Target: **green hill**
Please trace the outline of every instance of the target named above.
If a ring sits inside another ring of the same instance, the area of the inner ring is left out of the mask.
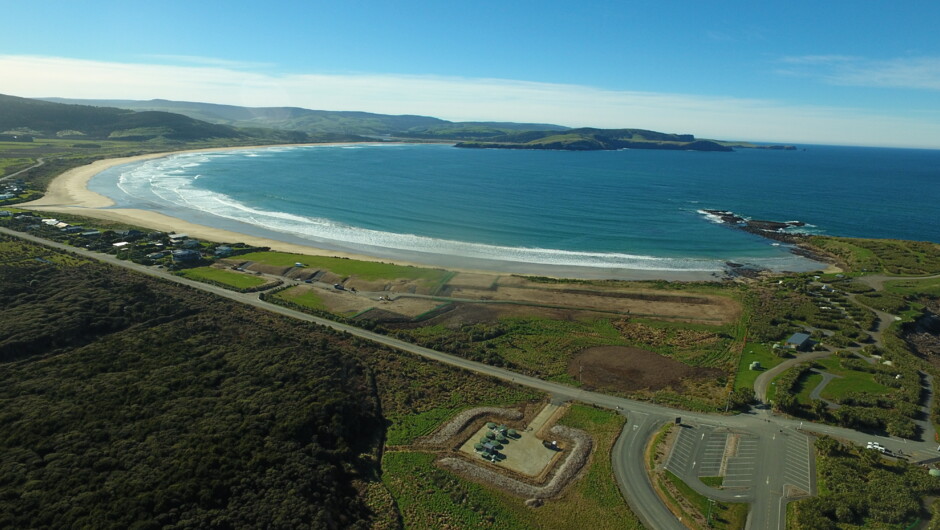
[[[485,141],[461,142],[456,147],[476,148],[535,149],[586,150],[653,149],[712,151],[731,151],[732,147],[708,140],[697,140],[691,134],[674,134],[638,129],[610,129],[581,128],[565,131],[560,134],[556,131],[527,131],[491,137]]]
[[[93,140],[149,141],[154,140],[181,142],[213,140],[277,143],[292,142],[355,140],[362,138],[342,136],[313,137],[305,132],[256,128],[237,128],[227,125],[211,123],[180,114],[159,110],[136,111],[116,108],[59,103],[4,95],[0,95],[0,134],[13,134],[49,138],[77,138]]]
[[[125,100],[87,100],[56,98],[48,98],[44,101],[63,103],[112,107],[141,111],[160,111],[177,113],[208,122],[238,127],[260,127],[320,134],[324,133],[371,136],[393,136],[430,139],[469,139],[503,135],[513,131],[530,130],[542,130],[559,131],[568,129],[559,125],[498,122],[452,122],[432,117],[412,115],[390,115],[353,111],[333,111],[315,110],[293,107],[250,107],[164,100],[159,99],[147,101]]]

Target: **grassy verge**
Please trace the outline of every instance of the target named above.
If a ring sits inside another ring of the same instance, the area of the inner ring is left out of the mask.
[[[719,476],[714,476],[712,477],[699,477],[700,481],[704,484],[710,487],[717,488],[721,488],[723,484],[723,478],[725,477]]]

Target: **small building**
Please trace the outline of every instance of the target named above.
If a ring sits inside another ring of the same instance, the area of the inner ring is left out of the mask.
[[[814,343],[810,338],[810,335],[805,333],[794,333],[791,337],[787,339],[785,346],[788,348],[800,351],[807,351],[811,349]]]
[[[13,213],[7,210],[0,210],[0,217],[11,217]]]
[[[76,226],[72,225],[67,227],[63,229],[63,232],[68,233],[77,233],[84,232],[85,230],[86,229],[80,226]]]
[[[101,235],[101,232],[97,230],[89,230],[91,231],[82,232],[80,235],[87,238],[93,237],[97,237]]]
[[[172,258],[173,262],[180,263],[184,263],[196,261],[200,259],[201,257],[200,253],[196,251],[187,249],[181,249],[179,250],[174,250],[172,253]]]
[[[224,246],[219,246],[215,248],[214,255],[218,257],[227,257],[232,255],[233,251],[231,247],[222,245]]]
[[[119,242],[117,242],[112,244],[112,246],[119,249],[127,246],[128,244],[129,246],[129,242],[123,241]]]
[[[116,235],[127,241],[133,241],[143,236],[144,234],[138,230],[134,229],[118,231],[117,230]]]
[[[0,194],[0,200],[5,200],[12,199],[16,197],[16,195],[9,193],[2,193],[4,194]]]
[[[147,258],[153,260],[159,259],[165,256],[165,252],[156,252],[145,255]]]
[[[754,361],[750,363],[749,368],[750,370],[754,371],[758,371],[762,369],[762,367],[759,361]]]
[[[194,239],[187,239],[184,241],[182,241],[181,247],[185,249],[194,249],[199,247],[200,245],[199,241]]]

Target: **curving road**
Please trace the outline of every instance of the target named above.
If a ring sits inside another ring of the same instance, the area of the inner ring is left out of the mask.
[[[44,158],[39,157],[36,159],[37,163],[33,165],[1,178],[0,177],[0,181],[14,178],[21,174],[22,174],[32,169],[43,166],[45,162]]]
[[[763,413],[750,413],[733,416],[699,413],[582,390],[472,361],[405,342],[394,338],[263,302],[256,293],[244,294],[175,276],[164,270],[120,260],[115,257],[65,245],[0,227],[2,233],[204,291],[261,309],[339,330],[374,342],[459,368],[533,388],[564,400],[575,400],[627,414],[628,421],[614,448],[612,456],[614,476],[631,507],[646,527],[660,529],[682,529],[682,525],[661,502],[653,491],[644,463],[644,450],[647,442],[660,426],[679,417],[693,429],[722,429],[745,434],[755,439],[759,455],[753,474],[756,478],[747,499],[753,501],[747,528],[784,528],[788,484],[786,459],[779,457],[790,446],[783,446],[784,441],[796,439],[802,431],[833,436],[858,444],[876,440],[896,454],[900,449],[915,459],[924,460],[939,456],[932,443],[873,436],[842,428],[801,422]],[[724,497],[722,493],[713,491],[711,496]],[[808,444],[803,456],[810,458]]]

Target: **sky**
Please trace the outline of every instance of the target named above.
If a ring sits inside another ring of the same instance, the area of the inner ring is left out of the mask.
[[[457,2],[437,1],[177,1],[144,2],[134,1],[31,2],[0,0],[4,23],[0,32],[0,93],[17,96],[107,99],[165,99],[251,106],[293,106],[313,109],[425,115],[456,121],[514,121],[611,128],[642,128],[707,138],[809,144],[940,148],[940,1],[814,1],[758,2],[538,0]]]

